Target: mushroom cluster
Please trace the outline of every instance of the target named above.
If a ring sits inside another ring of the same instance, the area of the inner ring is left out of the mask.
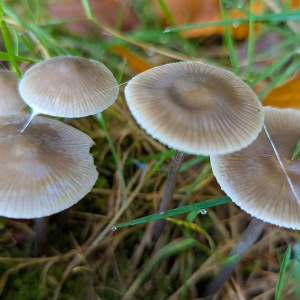
[[[3,115],[0,119],[0,163],[2,168],[0,190],[0,215],[15,218],[38,218],[50,215],[61,211],[76,203],[88,193],[96,182],[98,176],[93,158],[89,151],[94,143],[90,137],[76,129],[59,121],[44,117],[36,116],[40,114],[63,117],[82,117],[103,111],[116,100],[118,93],[118,85],[112,73],[101,63],[79,57],[65,56],[50,59],[37,64],[29,69],[22,78],[19,85],[20,97],[18,93],[17,84],[18,80],[12,72],[6,71],[0,71],[0,84],[7,87],[6,91],[0,88],[0,111],[2,107],[1,101],[5,100],[9,103],[3,109]],[[33,109],[32,115],[21,114],[21,110],[28,105]],[[48,80],[44,80],[47,73]]]
[[[262,109],[260,102],[252,90],[242,81],[229,71],[198,62],[183,62],[169,64],[151,69],[136,76],[130,81],[125,90],[125,96],[129,108],[138,123],[152,136],[168,146],[188,153],[210,155],[213,171],[222,189],[243,209],[259,219],[282,226],[300,229],[300,204],[299,157],[295,161],[291,159],[293,151],[300,137],[300,113],[293,110],[278,110],[271,108]],[[162,211],[167,209],[173,192],[174,182],[176,173],[182,160],[181,156],[175,155],[167,179],[167,183],[161,206]],[[264,115],[266,119],[264,124]]]
[[[261,112],[262,108],[260,102],[254,93],[245,83],[232,73],[226,70],[199,62],[182,62],[168,64],[150,69],[134,77],[125,88],[125,96],[129,109],[139,124],[152,136],[168,146],[177,149],[168,174],[165,191],[160,206],[160,213],[168,208],[172,198],[176,175],[182,161],[182,152],[201,155],[222,154],[240,150],[255,140],[262,128],[264,116]],[[153,238],[156,240],[161,231],[163,222],[159,221],[155,226]]]

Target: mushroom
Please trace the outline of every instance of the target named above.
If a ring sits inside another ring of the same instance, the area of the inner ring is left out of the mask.
[[[300,137],[300,112],[292,109],[279,109],[267,107],[263,110],[265,117],[265,130],[261,132],[256,140],[249,146],[237,152],[224,155],[211,155],[211,164],[213,172],[222,189],[230,196],[233,201],[245,211],[257,218],[276,225],[296,229],[300,229],[300,158],[292,159],[292,155],[296,145]]]
[[[111,71],[98,61],[72,56],[60,56],[43,61],[33,66],[26,72],[21,80],[19,88],[21,96],[24,100],[33,110],[33,115],[40,114],[70,118],[82,117],[95,114],[100,112],[111,106],[118,96],[118,84]]]
[[[0,163],[1,167],[0,186],[0,215],[13,218],[38,218],[59,212],[75,204],[87,194],[95,184],[98,174],[89,150],[93,143],[90,137],[74,128],[63,123],[55,120],[38,116],[32,121],[30,126],[20,135],[20,130],[27,119],[29,115],[16,115],[0,117]]]
[[[0,116],[5,115],[16,114],[20,114],[22,111],[27,105],[22,99],[19,94],[18,89],[18,78],[14,72],[6,70],[0,70]]]
[[[182,152],[200,155],[220,154],[236,151],[250,144],[258,135],[263,125],[263,116],[260,112],[262,108],[260,102],[252,90],[241,80],[232,73],[223,69],[198,62],[180,62],[168,64],[150,69],[134,77],[125,88],[125,96],[129,109],[137,121],[150,135],[168,146],[178,150],[175,155],[167,179],[167,184],[161,205],[160,211],[167,209],[173,193],[175,178],[182,160]]]
[[[198,62],[178,62],[156,67],[146,71],[134,77],[125,88],[125,96],[129,109],[139,124],[152,136],[164,144],[187,153],[208,155],[233,152],[249,145],[257,136],[263,125],[263,119],[260,102],[252,90],[241,80],[232,73],[223,69]]]

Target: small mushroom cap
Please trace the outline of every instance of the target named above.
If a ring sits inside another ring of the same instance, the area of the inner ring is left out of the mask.
[[[274,151],[265,131],[262,131],[254,142],[247,147],[235,153],[224,155],[211,155],[211,164],[213,172],[217,180],[221,187],[234,202],[244,210],[253,216],[267,222],[281,226],[296,229],[300,229],[300,204],[295,195],[278,161]],[[266,127],[276,148],[294,188],[295,193],[300,197],[300,156],[293,161],[291,158],[297,143],[300,138],[300,112],[292,109],[286,109],[282,110],[268,107],[264,109]]]
[[[223,69],[198,62],[173,63],[153,68],[134,77],[125,88],[125,96],[129,109],[137,121],[150,135],[166,145],[191,154],[199,154],[226,153],[235,151],[250,144],[257,136],[263,125],[263,116],[261,112],[261,104],[251,89],[241,80],[229,71]]]
[[[5,115],[16,114],[20,114],[25,107],[27,107],[27,105],[22,99],[19,94],[18,89],[18,78],[15,73],[7,70],[0,70],[0,116]]]
[[[93,144],[93,140],[89,136],[70,126],[55,120],[36,116],[21,136],[20,130],[30,115],[0,117],[0,163],[1,167],[0,180],[0,215],[13,218],[38,218],[59,212],[75,204],[89,192],[95,183],[98,176],[92,157],[89,152],[90,148]]]
[[[114,103],[118,95],[118,84],[111,71],[100,62],[79,57],[71,56],[62,56],[49,59],[39,63],[30,68],[24,75],[19,85],[20,93],[26,103],[33,108],[36,113],[62,117],[73,118],[82,117],[95,114],[104,110]]]

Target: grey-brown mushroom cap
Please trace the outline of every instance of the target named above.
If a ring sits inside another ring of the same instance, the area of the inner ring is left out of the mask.
[[[83,117],[101,112],[113,104],[117,97],[119,91],[117,82],[110,70],[100,62],[79,57],[71,56],[59,56],[41,62],[28,69],[21,80],[19,88],[21,95],[26,103],[36,112],[47,115],[71,118]]]
[[[18,81],[19,81],[17,76],[14,72],[6,70],[0,70],[0,116],[5,115],[16,114],[20,114],[27,105],[22,99],[19,94],[18,89]]]
[[[20,136],[20,129],[30,115],[0,117],[0,163],[1,167],[0,180],[0,215],[13,218],[37,218],[53,214],[68,208],[79,201],[91,190],[97,179],[98,175],[93,159],[89,151],[94,142],[89,136],[70,126],[55,120],[37,116]]]
[[[221,187],[232,200],[245,211],[255,217],[267,222],[281,226],[296,229],[300,229],[300,205],[299,201],[300,193],[300,158],[291,161],[291,158],[297,143],[300,138],[300,112],[292,109],[286,109],[282,110],[268,107],[264,109],[266,127],[277,150],[293,186],[298,199],[296,197],[277,159],[271,144],[264,130],[259,135],[257,139],[249,146],[235,153],[223,155],[211,155],[211,164],[213,172],[217,180]]]
[[[223,69],[198,62],[181,62],[168,64],[151,69],[136,76],[129,82],[125,89],[125,97],[129,108],[136,120],[151,136],[170,147],[192,154],[202,154],[206,155],[218,153],[227,153],[239,150],[252,142],[257,136],[263,125],[263,116],[261,112],[261,104],[251,89],[241,80],[229,71]]]

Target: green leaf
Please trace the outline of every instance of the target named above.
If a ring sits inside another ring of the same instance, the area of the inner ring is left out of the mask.
[[[1,25],[2,33],[4,41],[5,46],[7,50],[10,60],[15,71],[18,77],[21,78],[21,73],[18,64],[17,60],[14,53],[13,46],[9,30],[8,29],[5,21],[3,20],[1,20]]]
[[[249,30],[248,43],[247,60],[246,77],[247,81],[250,81],[251,80],[252,64],[253,66],[254,56],[254,46],[255,42],[254,35],[254,25],[253,18],[254,20],[253,7],[253,0],[250,0],[250,5],[249,24]]]
[[[175,22],[172,14],[165,2],[164,0],[158,0],[158,3],[164,14],[169,24],[171,24],[173,27],[175,24]]]
[[[17,54],[15,57],[17,61],[22,61],[35,62],[39,62],[39,60],[37,60],[21,56],[17,56]],[[0,52],[0,60],[6,61],[10,61],[10,57],[8,53],[2,52]]]
[[[0,0],[0,19],[4,18],[3,17],[3,7],[2,2],[4,1]]]
[[[225,204],[231,202],[230,198],[226,196],[222,197],[205,201],[189,205],[181,207],[166,211],[167,212],[153,214],[148,216],[137,219],[130,221],[118,224],[117,225],[113,227],[113,230],[124,227],[129,226],[145,223],[169,217],[184,213],[188,213],[192,211],[198,210],[220,205]]]
[[[293,245],[293,257],[294,257],[292,265],[292,274],[294,281],[294,287],[295,299],[300,299],[300,285],[298,284],[300,281],[300,271],[299,273],[300,267],[300,244],[297,243]]]
[[[225,25],[225,32],[224,36],[229,52],[230,59],[234,73],[237,75],[239,75],[240,74],[238,56],[236,51],[237,47],[235,46],[235,42],[233,38],[231,33],[229,24]],[[221,15],[223,20],[228,20],[228,14],[223,4],[223,1],[219,0],[219,4]]]
[[[294,160],[298,155],[300,151],[300,140],[299,140],[294,151],[292,155],[292,160]]]
[[[89,0],[81,0],[82,4],[83,7],[87,18],[90,20],[93,20],[94,16],[93,15],[92,10],[90,6]]]
[[[275,300],[280,300],[280,296],[283,288],[284,281],[284,277],[286,269],[290,260],[292,249],[291,245],[289,245],[284,255],[280,270],[279,277],[276,288],[275,296]]]

